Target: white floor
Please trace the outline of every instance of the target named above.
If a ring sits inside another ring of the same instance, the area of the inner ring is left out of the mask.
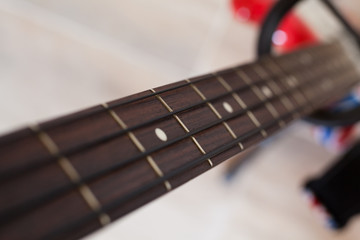
[[[235,64],[253,60],[257,33],[255,26],[240,23],[233,18],[227,1],[213,0],[190,1],[186,0],[179,2],[160,0],[95,1],[67,0],[60,1],[22,0],[0,0],[0,132],[4,133],[32,122],[51,118],[102,102],[117,98],[146,89]],[[306,178],[321,171],[333,157],[311,140],[308,125],[297,123],[274,140],[251,162],[243,170],[231,183],[224,181],[223,173],[226,168],[226,163],[194,180],[184,186],[125,217],[86,239],[263,239],[358,239],[360,222],[356,220],[342,233],[333,233],[323,228],[304,203],[301,196],[301,185]],[[349,4],[356,2],[348,0]]]

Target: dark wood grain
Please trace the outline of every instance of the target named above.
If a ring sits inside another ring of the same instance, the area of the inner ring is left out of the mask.
[[[110,102],[106,107],[100,105],[86,110],[40,124],[37,132],[27,128],[0,138],[0,239],[76,239],[101,227],[105,223],[101,220],[104,215],[114,220],[164,194],[170,190],[167,183],[174,189],[231,157],[256,144],[280,130],[283,124],[287,124],[345,93],[357,80],[358,74],[339,46],[334,44],[320,46],[277,57],[266,57],[254,63],[174,83]],[[89,196],[80,191],[85,185],[98,203],[89,204]],[[166,134],[167,140],[162,140],[154,133],[157,127]],[[296,83],[289,84],[288,78],[296,78]],[[264,87],[270,89],[270,96],[263,92]],[[250,82],[242,78],[239,70],[245,74]],[[230,111],[224,107],[224,102],[232,107]],[[55,144],[55,148],[49,150],[49,144]],[[70,176],[72,170],[79,179]],[[63,167],[64,160],[70,167]],[[224,81],[230,88],[224,86]]]

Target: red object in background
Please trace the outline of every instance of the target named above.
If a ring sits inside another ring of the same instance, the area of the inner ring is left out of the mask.
[[[273,44],[282,52],[288,52],[298,48],[305,45],[310,45],[318,42],[316,35],[293,13],[289,13],[280,24],[278,29],[275,32],[273,36]],[[274,0],[231,0],[232,8],[236,18],[243,22],[246,21],[255,23],[260,25],[262,23],[268,12],[275,2]]]

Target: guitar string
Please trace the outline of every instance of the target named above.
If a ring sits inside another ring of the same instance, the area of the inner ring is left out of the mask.
[[[70,155],[101,143],[106,142],[121,135],[126,133],[126,131],[119,131],[100,139],[98,139],[83,145],[81,145],[75,148],[60,152],[60,155]],[[23,168],[18,168],[13,170],[9,173],[4,173],[0,176],[0,180],[6,179],[14,175],[19,175],[40,167],[49,163],[53,160],[53,156],[42,159],[42,160],[31,166],[27,166]],[[132,130],[148,125],[154,122],[162,119],[171,116],[171,113],[167,113],[162,116],[153,119],[141,124],[134,126],[128,129]],[[248,90],[248,86],[243,86],[231,92],[223,94],[213,98],[209,99],[209,101],[213,101],[226,96],[233,93]],[[206,101],[202,101],[196,104],[191,105],[186,108],[180,109],[176,111],[176,113],[190,109],[199,105],[206,104]],[[190,84],[191,83],[187,83],[180,86],[177,86],[169,89],[163,90],[158,92],[159,94],[165,92],[173,90]],[[212,75],[205,75],[207,76],[202,76],[200,80],[196,79],[193,83],[203,80],[209,79]],[[250,85],[251,86],[260,84],[266,82],[265,78],[260,80]],[[228,70],[220,71],[219,73],[231,72],[231,69],[226,69]],[[153,96],[155,94],[150,94],[149,96],[145,96],[137,99],[141,99]],[[127,101],[129,102],[138,101],[135,99]],[[109,109],[115,108],[112,104]],[[45,126],[44,130],[48,129]],[[294,69],[296,70],[300,70],[302,69]],[[237,68],[244,67],[241,66]],[[77,118],[73,120],[78,120]]]
[[[261,129],[268,128],[274,125],[278,126],[277,123],[280,119],[284,120],[288,117],[297,112],[299,112],[303,109],[307,109],[307,105],[305,104],[276,119],[274,119],[269,123],[265,124],[262,128],[258,128],[248,132],[246,135],[243,135],[220,147],[194,160],[187,163],[173,171],[154,181],[144,186],[130,194],[121,198],[115,200],[106,206],[104,206],[104,211],[110,211],[117,207],[141,194],[146,192],[150,190],[160,184],[190,169],[195,167],[204,162],[208,159],[220,154],[230,149],[236,145],[240,142],[245,140],[255,134],[260,133]],[[63,227],[54,231],[50,233],[44,238],[50,238],[61,234],[66,233],[76,228],[81,226],[94,219],[97,216],[93,213],[91,213],[76,222]],[[319,97],[319,94],[314,96]],[[354,83],[349,84],[353,85]]]
[[[120,164],[104,170],[102,172],[98,172],[98,173],[87,177],[82,180],[83,181],[91,181],[95,179],[96,178],[100,177],[105,174],[120,168],[126,164],[127,164],[143,157],[144,156],[140,155],[126,162],[123,162]],[[178,138],[179,139],[175,139],[167,144],[164,144],[167,146],[162,146],[157,149],[153,149],[143,154],[149,154],[154,151],[156,151],[160,149],[175,143],[179,141],[184,138]],[[221,123],[221,121],[217,121],[217,122],[210,123],[209,126],[206,126],[202,129],[198,129],[198,132],[202,131],[205,129],[210,128],[210,127]],[[59,192],[55,192],[47,197],[48,198],[44,198],[41,200],[47,200],[54,197],[58,195]],[[190,136],[192,134],[196,134],[196,131],[194,131],[188,134],[189,136],[182,136],[185,138]],[[27,208],[32,207],[35,205],[32,201],[27,207]],[[286,94],[295,90],[297,88],[293,88],[289,91],[283,93]],[[236,117],[240,115],[241,114],[235,114],[234,116],[230,116],[227,118]],[[69,190],[72,186],[71,185],[68,187],[63,189],[65,190]],[[24,210],[24,207],[20,208],[16,208],[20,210]],[[18,215],[13,212],[12,213],[13,216]],[[45,201],[39,201],[37,203],[42,203]],[[308,80],[306,83],[310,82],[312,80]],[[300,87],[304,87],[305,83]],[[63,192],[65,191],[60,191]]]

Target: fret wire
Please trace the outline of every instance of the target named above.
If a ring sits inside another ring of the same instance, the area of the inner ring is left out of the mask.
[[[149,184],[126,196],[116,200],[106,206],[106,210],[110,211],[130,200],[135,197],[153,188],[160,184],[163,180],[167,180],[186,171],[187,170],[197,166],[207,160],[208,157],[212,157],[217,155],[228,150],[234,146],[239,140],[241,141],[245,139],[242,137],[237,138],[239,139],[235,139],[226,145],[223,146],[206,154],[195,160],[185,164],[181,167],[162,177],[162,179],[157,179]],[[62,233],[66,233],[83,225],[90,221],[94,218],[94,214],[90,214],[85,217],[77,221],[77,223],[74,223],[55,230],[45,237],[50,238],[58,235]],[[290,112],[284,115],[282,118],[285,119],[296,111],[306,107],[307,106],[301,106]],[[278,123],[278,119],[274,119],[269,123],[264,126],[269,127]],[[250,136],[260,132],[260,129],[254,129],[249,134]]]
[[[278,111],[275,108],[269,101],[265,101],[268,100],[261,94],[260,90],[256,85],[250,86],[249,84],[252,82],[249,76],[243,71],[237,70],[236,72],[238,76],[244,80],[244,81],[251,89],[259,99],[261,101],[264,103],[267,109],[273,117],[273,118],[277,118],[279,115]],[[279,123],[278,123],[281,128],[285,127],[285,123],[283,120],[279,120]],[[275,93],[274,95],[276,95]]]
[[[106,109],[107,109],[109,113],[119,126],[124,130],[128,129],[127,125],[125,123],[113,110],[109,109],[108,105],[105,103],[101,105]],[[164,175],[162,171],[158,165],[154,160],[151,155],[147,155],[146,158],[147,161],[150,166],[151,167],[158,177],[162,177]],[[134,134],[132,131],[127,131],[128,136],[136,147],[137,147],[140,152],[145,153],[146,151],[145,147],[143,146],[139,140]],[[172,187],[169,181],[164,181],[164,185],[167,191],[171,191]]]
[[[228,92],[232,94],[232,96],[235,100],[240,106],[240,107],[244,109],[248,109],[248,107],[245,103],[240,97],[233,89],[225,80],[223,77],[219,76],[215,73],[213,73],[217,78],[217,79],[224,87]],[[252,112],[248,110],[246,113],[253,124],[258,128],[262,127],[261,126],[260,122],[258,120]],[[264,138],[265,137],[267,136],[267,132],[263,129],[261,130],[261,134]]]
[[[85,181],[90,181],[96,179],[96,178],[101,176],[105,174],[115,170],[119,168],[125,164],[121,164],[121,165],[116,166],[115,165],[113,169],[106,169],[106,170],[93,175],[86,178]],[[301,86],[305,86],[304,85],[309,83],[309,81],[304,81]],[[295,89],[291,89],[290,91],[287,92],[291,92]],[[176,140],[178,141],[173,141],[176,142],[182,140],[180,139]],[[205,128],[203,129],[206,129],[208,128],[212,126],[210,126]],[[136,159],[132,159],[132,161],[138,160]],[[153,149],[153,151],[156,151],[156,149]],[[169,145],[173,144],[174,143],[170,143]],[[55,197],[57,196],[54,192]],[[214,123],[215,125],[219,123]],[[235,116],[230,116],[233,117],[237,117]],[[352,83],[352,85],[354,84],[356,83]],[[275,97],[276,96],[272,97],[275,98]],[[230,119],[230,118],[231,117],[227,118]],[[200,131],[202,131],[201,128]],[[139,156],[140,158],[142,157],[140,156]],[[162,146],[165,147],[167,146]],[[255,107],[254,105],[253,107]]]
[[[80,175],[75,168],[71,163],[70,160],[65,157],[60,155],[60,152],[58,147],[51,137],[47,133],[40,129],[39,125],[35,125],[30,127],[34,133],[36,133],[39,139],[49,152],[51,154],[58,159],[58,163],[60,167],[68,177],[71,181],[74,184],[78,187],[78,191],[92,211],[96,213],[100,223],[103,227],[111,222],[110,216],[103,211],[103,208],[95,195],[91,190],[88,185],[84,184],[81,179]]]
[[[223,118],[219,112],[216,109],[213,105],[214,104],[210,103],[203,93],[200,90],[200,89],[193,84],[191,83],[190,85],[194,90],[202,99],[203,100],[207,102],[207,105],[211,110],[217,117],[219,119],[223,119]],[[226,121],[223,121],[222,123],[223,125],[232,137],[232,138],[236,139],[237,137],[235,133],[231,128]],[[238,145],[242,151],[244,149],[243,145],[240,141],[238,144]],[[188,82],[190,82],[190,80],[185,80]]]
[[[207,153],[205,151],[195,137],[192,134],[190,137],[192,141],[196,146],[200,152],[204,155]],[[170,113],[171,113],[175,112],[173,110],[165,101],[160,95],[156,94],[156,97]],[[175,114],[172,115],[179,124],[185,131],[187,133],[191,132],[189,130],[181,119]],[[207,159],[208,163],[209,163],[210,167],[213,167],[213,163],[211,159]],[[154,89],[150,89],[153,93],[157,93]]]

